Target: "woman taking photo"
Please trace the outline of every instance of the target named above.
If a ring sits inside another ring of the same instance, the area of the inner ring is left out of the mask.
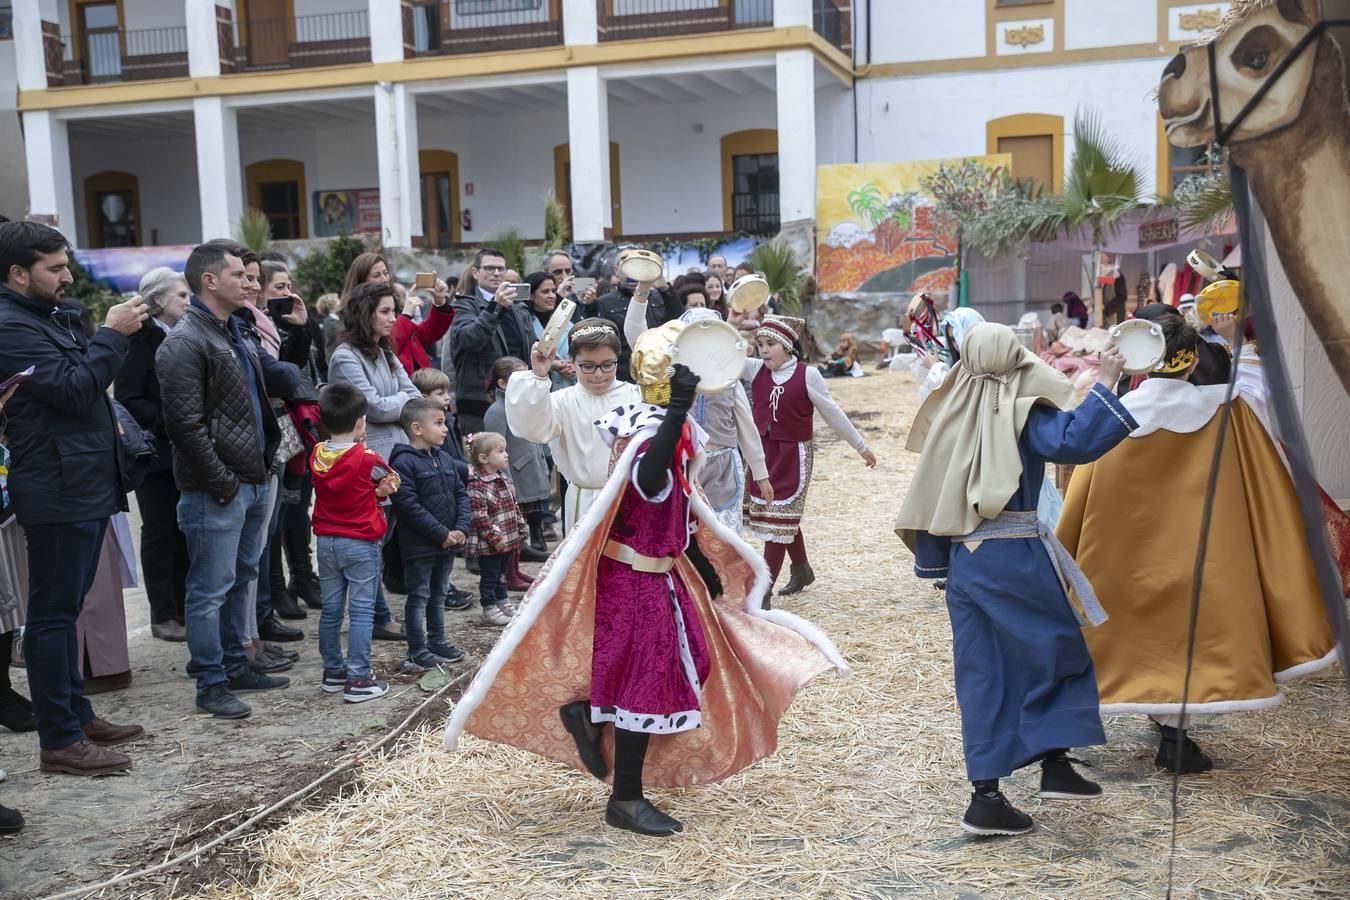
[[[531,336],[531,345],[542,337],[544,330],[556,308],[558,299],[555,279],[547,273],[535,272],[525,280],[530,286],[530,304],[512,307],[522,316],[522,332]],[[562,334],[557,343],[557,358],[550,361],[550,372],[551,390],[556,391],[576,383],[575,371],[568,352],[568,336],[573,325],[570,321],[565,326]]]

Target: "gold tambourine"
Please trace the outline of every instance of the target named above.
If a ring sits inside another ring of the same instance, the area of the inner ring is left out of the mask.
[[[1202,325],[1211,324],[1213,314],[1223,314],[1236,312],[1240,305],[1240,282],[1228,279],[1214,282],[1202,289],[1196,299],[1196,316]]]
[[[638,248],[630,248],[621,252],[619,256],[618,269],[626,278],[639,282],[653,282],[661,276],[664,270],[664,262],[661,256],[652,251]]]
[[[717,393],[733,387],[741,377],[747,353],[748,342],[742,338],[736,328],[719,319],[699,319],[687,324],[673,340],[669,354],[672,365],[678,363],[687,366],[700,380],[696,390],[701,393]]]
[[[748,274],[736,279],[728,289],[727,293],[729,308],[738,313],[747,313],[765,306],[771,293],[766,279],[758,274]]]
[[[1123,372],[1133,375],[1147,374],[1162,362],[1166,349],[1166,340],[1161,327],[1155,322],[1144,319],[1129,319],[1109,329],[1110,340],[1124,358]]]

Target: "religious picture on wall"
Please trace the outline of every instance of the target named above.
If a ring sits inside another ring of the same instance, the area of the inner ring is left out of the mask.
[[[314,192],[314,231],[316,236],[323,237],[366,232],[379,231],[381,226],[379,210],[379,189],[354,189],[350,190],[323,190]]]

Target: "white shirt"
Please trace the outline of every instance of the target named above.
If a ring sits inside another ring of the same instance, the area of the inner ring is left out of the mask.
[[[815,409],[838,436],[860,454],[867,449],[865,441],[853,425],[846,414],[834,400],[822,375],[816,368],[807,366],[805,379],[808,395]],[[780,368],[769,372],[776,386],[786,383],[793,375],[800,364],[798,360],[792,359]],[[750,383],[764,366],[763,359],[747,358],[741,378]]]

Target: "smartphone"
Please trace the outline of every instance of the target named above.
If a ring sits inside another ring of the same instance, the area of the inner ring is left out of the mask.
[[[291,314],[294,310],[294,298],[290,297],[281,297],[268,300],[268,311],[270,316],[274,318],[279,318],[285,315]]]
[[[580,298],[590,289],[596,286],[597,279],[590,277],[575,277],[573,280],[573,287],[576,297]]]
[[[429,290],[435,287],[437,279],[436,273],[432,272],[419,272],[415,274],[414,288],[420,290]]]
[[[0,395],[29,376],[31,376],[35,370],[35,366],[29,366],[28,368],[15,374],[0,384]]]
[[[527,302],[530,298],[532,292],[529,283],[512,283],[511,286],[514,290],[514,301],[519,302]]]

